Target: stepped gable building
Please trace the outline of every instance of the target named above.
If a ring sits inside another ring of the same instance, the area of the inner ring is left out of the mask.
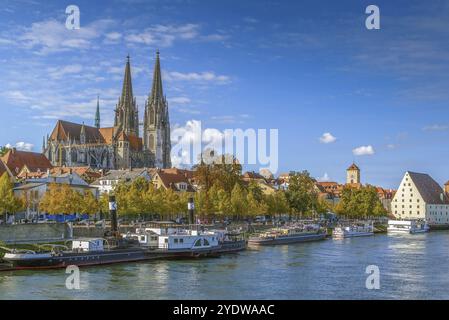
[[[101,128],[100,123],[100,112],[99,97],[97,102],[94,126],[90,126],[59,120],[52,132],[43,142],[42,151],[54,166],[79,167],[87,166],[100,169],[117,169],[139,167],[152,167],[167,168],[171,167],[170,125],[168,111],[168,104],[163,93],[159,53],[157,51],[152,88],[145,106],[143,129],[143,138],[140,137],[139,126],[139,111],[133,92],[130,61],[129,55],[127,58],[121,96],[119,98],[115,109],[114,126]]]

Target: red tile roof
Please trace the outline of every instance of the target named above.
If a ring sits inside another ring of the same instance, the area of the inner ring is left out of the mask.
[[[360,170],[358,166],[354,163],[346,170]]]
[[[8,167],[14,176],[20,173],[21,169],[25,166],[31,171],[45,171],[52,168],[52,166],[49,160],[43,154],[31,152],[22,151],[11,149],[2,157],[3,161]]]
[[[91,143],[104,142],[103,137],[100,132],[97,128],[61,120],[58,121],[50,137],[51,140],[59,140],[57,141],[67,140],[68,138],[73,139],[80,141],[80,136],[83,125],[84,126],[86,141],[86,143]]]

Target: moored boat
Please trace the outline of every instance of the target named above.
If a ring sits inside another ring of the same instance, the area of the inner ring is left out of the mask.
[[[4,255],[3,260],[12,267],[16,269],[36,269],[63,268],[70,265],[83,266],[87,266],[146,260],[153,258],[159,258],[155,255],[150,256],[142,248],[125,245],[121,243],[112,247],[105,248],[104,243],[105,239],[98,238],[94,239],[83,239],[73,240],[71,249],[65,246],[53,246],[49,251],[38,252],[30,250],[18,250],[14,249]]]
[[[388,226],[387,231],[389,234],[400,233],[406,233],[411,234],[424,233],[428,232],[430,228],[429,227],[426,221],[420,220],[389,220],[388,222]]]
[[[326,238],[326,232],[318,225],[311,224],[309,225],[298,225],[272,229],[266,232],[253,236],[248,239],[248,245],[270,245],[287,244],[313,241],[322,240]]]
[[[332,233],[332,237],[336,239],[350,238],[355,237],[370,236],[374,235],[374,228],[372,223],[355,223],[350,225],[344,226],[338,226],[334,228]]]

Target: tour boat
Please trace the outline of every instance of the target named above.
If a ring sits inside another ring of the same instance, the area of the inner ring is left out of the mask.
[[[406,233],[410,234],[423,233],[428,232],[430,228],[429,227],[425,221],[419,220],[389,220],[388,223],[387,233]]]
[[[338,239],[355,237],[370,236],[374,235],[374,228],[372,223],[366,223],[364,224],[354,224],[347,226],[339,226],[334,228],[332,235],[333,238]]]
[[[195,257],[217,255],[221,248],[218,235],[212,232],[208,232],[181,228],[169,227],[164,228],[137,228],[135,233],[129,233],[121,235],[126,239],[132,239],[138,241],[139,245],[151,252],[162,252],[168,254],[168,257]]]
[[[248,245],[271,245],[286,244],[304,242],[322,240],[326,238],[326,232],[318,225],[309,224],[311,225],[303,225],[289,226],[281,228],[276,228],[260,234],[255,236],[250,237],[248,240]]]

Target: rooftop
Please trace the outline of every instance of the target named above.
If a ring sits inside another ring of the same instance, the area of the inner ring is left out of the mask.
[[[427,174],[412,172],[408,172],[411,179],[417,188],[424,201],[429,204],[449,204],[449,199],[439,184]]]

